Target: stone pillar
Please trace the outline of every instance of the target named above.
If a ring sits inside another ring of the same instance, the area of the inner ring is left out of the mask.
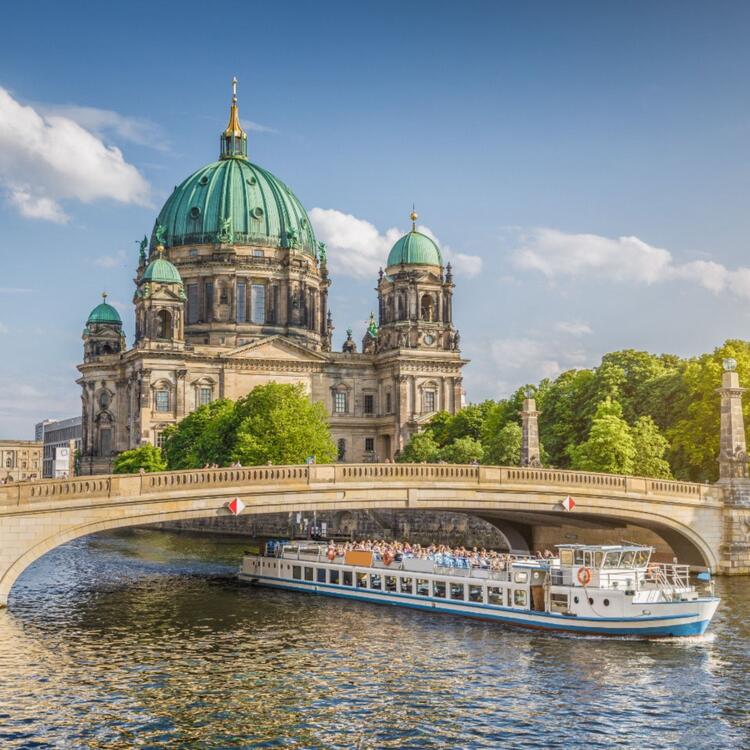
[[[721,397],[719,470],[720,482],[727,482],[734,479],[748,479],[748,462],[745,431],[742,407],[742,394],[746,389],[740,387],[738,374],[736,370],[736,361],[732,359],[725,359],[723,363],[722,386],[718,391]]]
[[[538,428],[538,417],[539,413],[536,409],[536,404],[531,392],[532,391],[528,391],[524,400],[522,410],[520,414],[522,418],[522,435],[521,458],[520,462],[521,466],[537,467],[541,466],[540,455],[540,448]]]

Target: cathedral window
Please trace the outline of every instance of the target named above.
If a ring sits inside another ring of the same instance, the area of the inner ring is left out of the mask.
[[[375,441],[374,438],[370,437],[369,438],[365,438],[365,452],[369,453],[373,453],[374,451],[374,445]]]
[[[214,287],[212,281],[206,281],[204,288],[204,313],[203,318],[204,322],[210,322],[213,318],[213,295]]]
[[[251,284],[251,323],[264,324],[265,322],[265,285],[261,284]]]
[[[170,412],[170,395],[169,391],[163,389],[155,392],[155,410],[158,412]]]
[[[368,415],[374,414],[374,394],[364,394],[364,413]]]
[[[192,283],[187,285],[187,320],[188,324],[193,324],[198,322],[200,316],[198,290],[198,284]]]
[[[435,313],[433,300],[431,295],[425,293],[421,300],[421,318],[426,321],[431,321],[435,320]]]
[[[261,249],[253,249],[252,253],[254,257],[264,257],[264,251]]]
[[[342,414],[348,412],[347,405],[347,394],[344,392],[336,392],[334,395],[334,412],[338,414]]]
[[[212,388],[209,386],[200,386],[198,390],[198,405],[201,406],[209,404],[212,402]]]
[[[236,323],[244,323],[247,321],[246,308],[246,283],[243,281],[238,281],[236,287]]]
[[[164,339],[171,338],[172,332],[172,318],[170,313],[165,310],[160,310],[157,315],[157,338]]]
[[[155,441],[155,445],[159,448],[163,448],[165,443],[165,435],[163,431],[156,432]]]
[[[390,414],[392,411],[392,396],[391,391],[387,391],[386,394],[386,413]]]
[[[423,411],[427,413],[434,412],[435,410],[436,395],[434,391],[425,391],[423,394],[424,401],[424,405]]]
[[[343,461],[345,459],[346,451],[346,440],[343,438],[339,438],[337,445],[337,456],[339,461]]]

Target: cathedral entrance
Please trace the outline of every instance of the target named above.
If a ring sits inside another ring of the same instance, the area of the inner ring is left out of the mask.
[[[391,449],[391,435],[383,435],[381,439],[382,445],[381,460],[392,460]]]

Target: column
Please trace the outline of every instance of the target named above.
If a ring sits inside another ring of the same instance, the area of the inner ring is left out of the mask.
[[[743,479],[748,478],[748,462],[745,431],[742,407],[742,393],[747,389],[740,387],[738,374],[736,370],[736,361],[732,359],[724,359],[723,363],[722,386],[719,391],[721,398],[720,425],[720,442],[719,465],[720,481],[738,478]]]
[[[533,397],[533,392],[529,389],[524,400],[522,411],[520,412],[522,419],[522,435],[521,458],[520,462],[521,466],[537,467],[541,466],[540,455],[540,449],[538,429],[538,417],[539,413],[536,409],[535,399]]]

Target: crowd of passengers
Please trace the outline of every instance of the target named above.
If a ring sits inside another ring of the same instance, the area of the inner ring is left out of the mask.
[[[331,542],[328,547],[328,555],[333,551],[338,558],[350,550],[372,552],[375,560],[400,561],[404,559],[423,559],[432,561],[438,565],[457,568],[476,568],[496,570],[504,570],[508,563],[519,559],[523,556],[481,548],[452,547],[445,545],[434,545],[424,546],[407,542],[390,542],[383,540],[368,540],[337,543]],[[549,550],[533,552],[531,556],[536,559],[551,559],[555,555]]]

